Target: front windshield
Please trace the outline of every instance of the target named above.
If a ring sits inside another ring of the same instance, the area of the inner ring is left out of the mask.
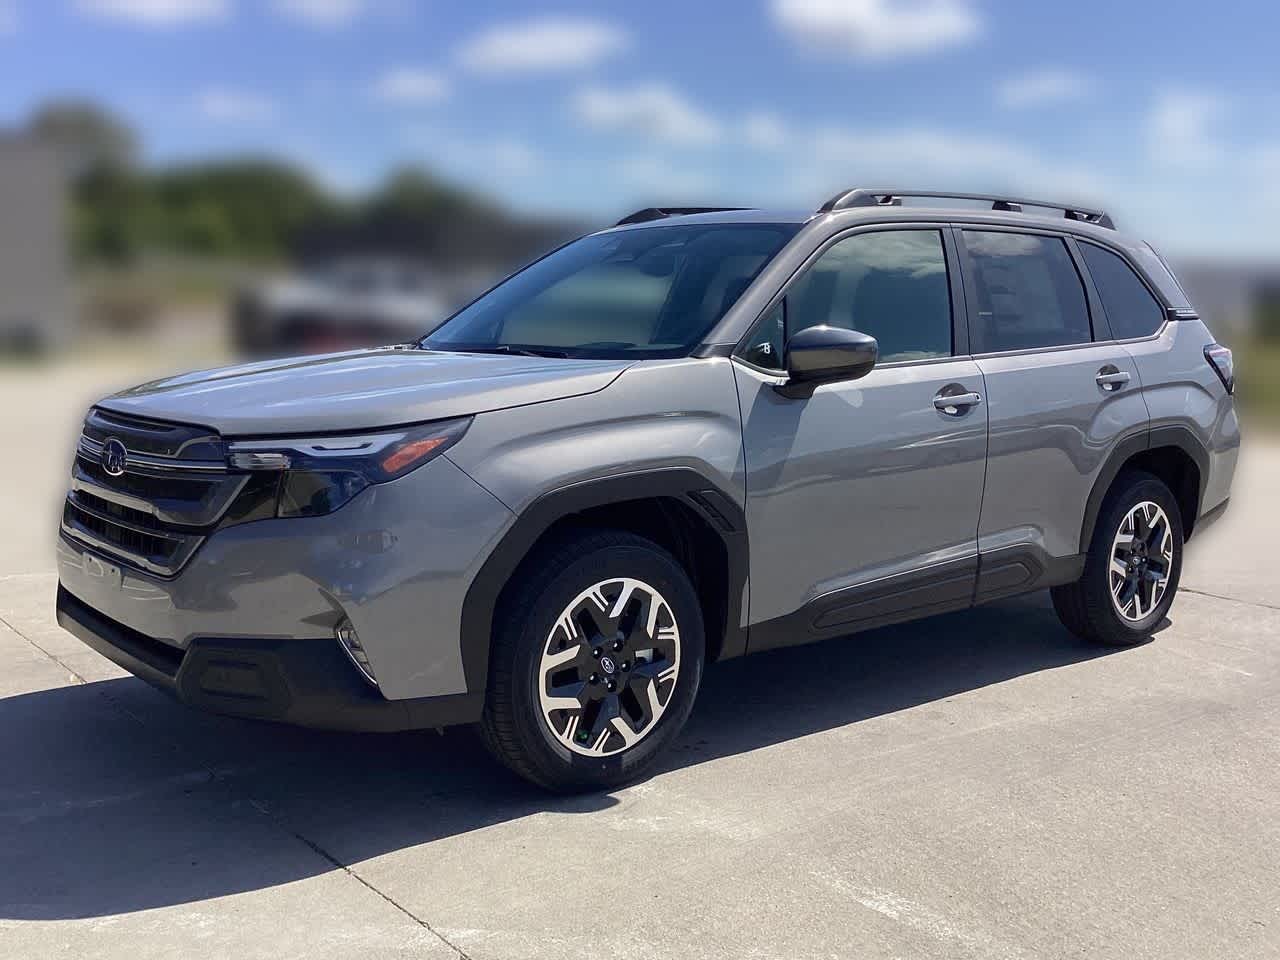
[[[714,223],[652,227],[588,236],[563,247],[520,272],[469,305],[421,342],[429,350],[507,352],[595,358],[636,358],[680,356],[692,349],[742,294],[764,266],[800,228],[796,224]]]

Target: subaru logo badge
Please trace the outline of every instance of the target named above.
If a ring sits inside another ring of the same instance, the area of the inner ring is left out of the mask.
[[[127,451],[123,443],[115,438],[110,438],[103,445],[100,456],[100,463],[106,474],[113,477],[118,477],[124,473],[127,459]]]
[[[601,667],[606,675],[614,675],[616,668],[616,666],[613,660],[607,656],[603,656],[600,660]]]

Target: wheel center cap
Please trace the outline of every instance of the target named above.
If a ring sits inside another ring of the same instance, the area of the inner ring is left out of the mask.
[[[612,676],[616,671],[616,665],[612,658],[606,655],[601,657],[599,662],[602,670],[606,675]]]

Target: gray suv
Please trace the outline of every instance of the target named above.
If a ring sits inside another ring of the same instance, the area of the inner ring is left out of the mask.
[[[491,750],[521,776],[553,789],[607,788],[640,775],[683,727],[707,662],[838,636],[1045,588],[1072,633],[1116,646],[1143,641],[1167,614],[1178,585],[1184,542],[1226,507],[1239,444],[1231,365],[1152,246],[1118,233],[1104,212],[1001,197],[854,188],[803,214],[699,208],[649,209],[554,251],[480,296],[419,343],[239,366],[151,382],[102,400],[86,415],[59,536],[58,621],[107,657],[186,702],[212,711],[334,729],[395,730],[478,722]]]

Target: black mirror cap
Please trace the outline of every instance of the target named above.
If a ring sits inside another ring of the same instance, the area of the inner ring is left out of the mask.
[[[869,373],[878,362],[878,344],[875,338],[857,331],[823,325],[818,325],[801,330],[788,339],[786,346],[786,365],[788,380],[779,391],[788,396],[808,396],[819,384],[858,379]]]

